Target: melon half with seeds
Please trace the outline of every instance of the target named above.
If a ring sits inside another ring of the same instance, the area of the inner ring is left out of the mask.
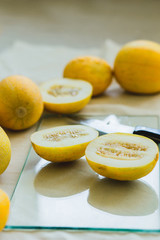
[[[31,142],[34,149],[37,154],[41,157],[47,160],[54,162],[64,162],[76,160],[85,155],[85,150],[88,144],[94,139],[98,136],[98,132],[92,128],[86,126],[78,125],[66,125],[64,126],[60,126],[48,129],[42,130],[36,132],[31,135]]]
[[[119,180],[133,180],[138,179],[150,173],[154,168],[159,157],[159,150],[157,145],[155,142],[148,138],[133,134],[117,133],[112,133],[114,134],[109,134],[99,137],[93,141],[87,146],[86,151],[86,156],[88,163],[94,171],[103,176],[114,179]]]
[[[54,112],[65,114],[73,113],[79,111],[83,108],[84,108],[86,104],[90,101],[92,94],[92,85],[89,83],[82,80],[78,80],[76,81],[69,79],[56,79],[43,83],[40,87],[43,98],[45,109]]]

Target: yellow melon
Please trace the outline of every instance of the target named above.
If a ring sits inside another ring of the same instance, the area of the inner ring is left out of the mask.
[[[98,136],[98,132],[94,129],[86,126],[80,125],[63,125],[65,126],[60,126],[43,130],[38,131],[32,134],[31,137],[31,142],[34,149],[37,154],[41,157],[47,160],[54,162],[66,162],[75,160],[80,158],[85,155],[85,150],[88,144],[94,139]]]
[[[148,174],[152,171],[156,164],[158,160],[159,156],[159,150],[157,144],[149,138],[143,137],[139,135],[122,133],[113,133],[111,134],[107,134],[97,138],[90,143],[89,144],[86,149],[86,157],[89,164],[94,171],[103,176],[114,179],[119,180],[134,180],[142,177]]]
[[[44,82],[40,87],[43,98],[44,104],[45,109],[49,111],[59,113],[66,114],[78,112],[86,106],[90,100],[92,95],[92,85],[82,80],[79,80],[75,81],[72,79],[62,78],[64,79],[56,79],[49,81]]]
[[[10,76],[4,79],[0,82],[0,125],[7,128],[14,130],[18,130],[25,129],[31,126],[36,123],[39,119],[43,111],[43,102],[42,97],[40,91],[38,87],[33,81],[26,77],[17,75],[13,75],[15,76]]]
[[[123,47],[118,53],[115,60],[114,67],[114,71],[115,77],[119,84],[126,90],[130,92],[142,94],[150,94],[160,92],[160,44],[150,41],[142,40],[138,40],[136,41],[130,42]]]
[[[99,95],[100,94],[104,92],[109,86],[112,80],[112,70],[109,64],[104,60],[100,58],[92,56],[86,56],[82,57],[79,57],[72,60],[66,65],[64,69],[63,76],[66,78],[81,79],[87,81],[92,84],[93,88],[93,96]]]
[[[0,174],[2,174],[6,169],[10,161],[11,157],[11,146],[10,141],[7,135],[4,130],[0,127]]]
[[[10,207],[10,201],[7,194],[2,190],[0,188],[0,231],[4,228],[8,219]]]

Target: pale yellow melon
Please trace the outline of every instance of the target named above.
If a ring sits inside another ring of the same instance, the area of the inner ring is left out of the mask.
[[[0,82],[0,125],[7,128],[14,130],[18,130],[25,129],[32,126],[33,125],[38,121],[43,111],[43,102],[41,94],[39,88],[33,81],[26,77],[17,75],[13,75],[15,76],[10,76],[4,79]]]
[[[45,109],[52,112],[66,114],[74,113],[79,111],[85,107],[89,102],[91,98],[92,94],[92,85],[82,80],[79,80],[75,81],[72,79],[62,78],[64,79],[56,79],[42,83],[40,87],[43,98],[44,104]]]
[[[0,174],[1,174],[5,171],[9,164],[11,157],[11,146],[10,141],[7,135],[4,130],[0,127]]]
[[[98,132],[92,128],[86,126],[80,125],[63,125],[65,126],[60,126],[43,130],[38,131],[32,134],[31,137],[31,142],[34,149],[37,154],[41,157],[47,160],[54,162],[63,162],[72,161],[80,158],[85,155],[85,150],[88,144],[94,139],[98,136]]]
[[[100,58],[92,56],[86,56],[82,57],[78,57],[72,60],[65,66],[63,74],[64,78],[81,79],[87,81],[92,84],[93,88],[93,96],[96,96],[102,93],[108,88],[111,83],[112,79],[112,70],[110,65],[104,60]]]
[[[118,53],[115,60],[114,67],[114,71],[115,77],[117,81],[121,86],[123,88],[128,91],[133,93],[146,94],[150,94],[160,92],[160,45],[154,42],[143,40],[138,40],[136,41],[130,42],[123,47]]]
[[[158,160],[159,156],[159,150],[157,144],[149,138],[143,137],[139,135],[122,133],[113,133],[111,134],[107,134],[100,137],[94,140],[87,146],[86,151],[86,156],[88,163],[94,171],[103,176],[114,179],[119,180],[127,181],[128,180],[133,180],[138,179],[148,174],[152,171],[156,164]]]
[[[0,188],[0,231],[4,228],[8,219],[10,207],[10,201],[7,194],[2,190]]]

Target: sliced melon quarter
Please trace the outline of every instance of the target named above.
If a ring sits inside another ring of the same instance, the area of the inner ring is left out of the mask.
[[[94,171],[103,176],[114,179],[119,180],[133,180],[138,179],[146,175],[152,171],[155,166],[157,161],[159,157],[159,150],[157,145],[155,142],[148,138],[133,134],[117,133],[113,133],[111,134],[107,134],[97,138],[90,143],[87,147],[85,152],[88,163]]]
[[[92,85],[89,83],[85,81],[81,80],[76,80],[64,78],[65,79],[57,79],[45,82],[40,87],[44,103],[45,109],[46,109],[52,112],[63,113],[65,114],[72,113],[79,111],[83,108],[84,108],[91,98],[92,94]]]
[[[34,149],[37,154],[43,158],[50,161],[55,162],[63,162],[76,160],[85,155],[85,150],[90,141],[94,139],[98,136],[98,132],[92,128],[86,126],[80,125],[66,125],[64,126],[60,126],[48,129],[42,130],[36,132],[31,135],[31,142]]]

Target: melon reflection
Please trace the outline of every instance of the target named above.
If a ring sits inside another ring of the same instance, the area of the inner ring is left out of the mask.
[[[112,214],[124,216],[143,216],[151,214],[158,208],[158,198],[154,190],[150,186],[143,182],[139,180],[128,182],[124,182],[103,178],[101,179],[98,179],[92,183],[89,191],[88,202],[89,204],[98,209]]]
[[[35,178],[34,182],[34,186],[37,192],[42,195],[49,197],[65,197],[79,193],[88,189],[91,184],[96,177],[96,174],[91,171],[88,165],[84,159],[80,159],[72,162],[62,163],[50,163],[40,169]]]

